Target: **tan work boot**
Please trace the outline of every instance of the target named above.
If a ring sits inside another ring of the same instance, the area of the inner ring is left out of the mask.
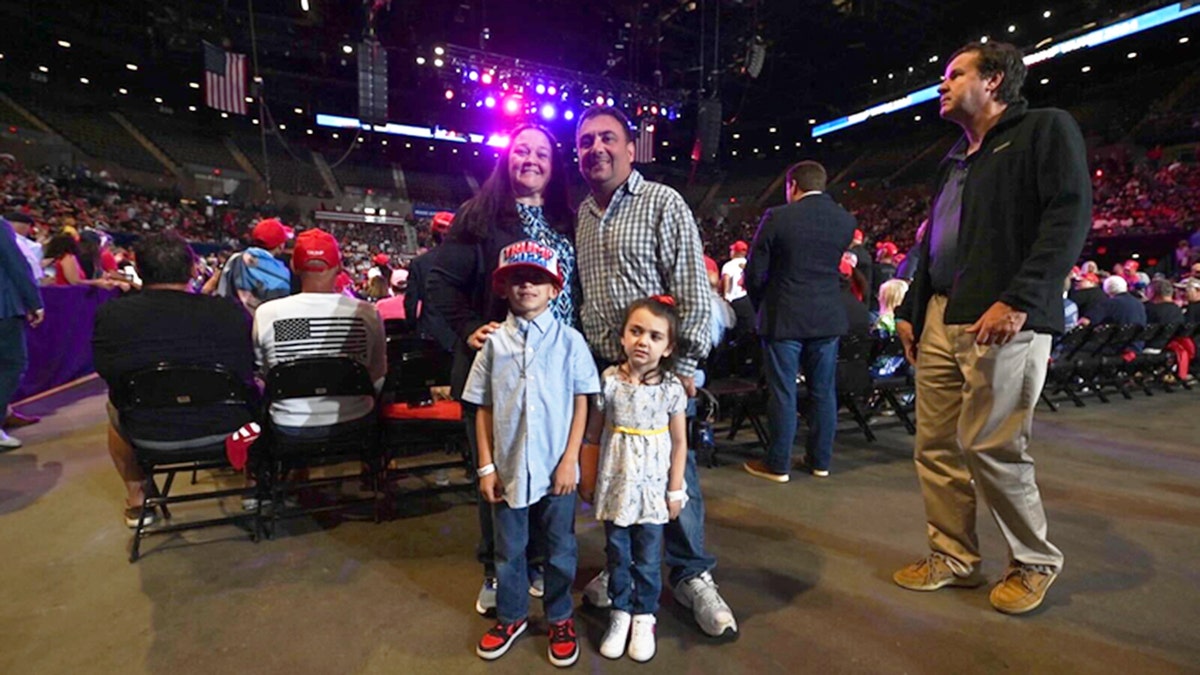
[[[1049,588],[1059,574],[1059,570],[1045,565],[1026,565],[1018,563],[1012,563],[990,593],[990,601],[994,608],[1003,613],[1016,615],[1030,612],[1041,605]]]
[[[973,588],[983,585],[986,581],[976,568],[966,576],[959,576],[950,565],[948,557],[941,553],[933,552],[925,557],[895,572],[892,578],[896,584],[906,589],[918,591],[933,591],[948,586]]]

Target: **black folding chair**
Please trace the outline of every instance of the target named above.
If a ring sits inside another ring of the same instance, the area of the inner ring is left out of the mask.
[[[1118,390],[1121,395],[1128,400],[1132,399],[1129,384],[1128,353],[1136,354],[1139,349],[1138,340],[1145,326],[1134,324],[1118,324],[1109,342],[1102,351],[1100,355],[1099,367],[1093,379],[1098,397],[1102,394],[1104,388],[1110,386]]]
[[[1052,411],[1057,412],[1059,408],[1050,397],[1057,393],[1065,393],[1077,407],[1084,407],[1085,404],[1073,387],[1073,381],[1076,376],[1076,356],[1091,334],[1092,327],[1088,325],[1080,325],[1065,333],[1053,346],[1047,372],[1046,382],[1040,397]]]
[[[287,516],[344,509],[368,501],[372,502],[376,523],[381,519],[381,493],[378,486],[381,467],[376,416],[373,410],[366,416],[353,421],[325,427],[305,427],[306,431],[324,435],[300,436],[283,433],[273,419],[267,424],[265,450],[271,469],[268,474],[272,504],[272,534],[274,524],[283,514],[286,497],[301,490],[361,478],[373,495],[370,499],[339,500],[331,504],[293,509]],[[267,374],[266,392],[268,405],[289,399],[319,397],[370,397],[374,400],[376,394],[370,374],[362,363],[349,357],[321,357],[297,359],[276,365]],[[293,470],[352,462],[361,462],[361,469],[355,473],[344,473],[316,479],[307,478],[292,479]]]
[[[112,388],[111,396],[120,417],[122,429],[145,476],[142,501],[130,556],[130,563],[139,559],[141,540],[147,536],[252,520],[250,538],[257,542],[260,523],[258,512],[204,519],[146,529],[146,516],[155,509],[161,510],[165,521],[171,519],[170,505],[254,494],[256,487],[219,489],[200,493],[173,495],[171,491],[177,473],[230,468],[224,440],[238,428],[214,429],[212,433],[191,443],[168,442],[139,439],[137,425],[130,422],[141,413],[217,406],[234,408],[245,412],[245,423],[256,418],[255,397],[249,386],[229,370],[219,365],[188,365],[161,363],[126,376]],[[165,481],[159,487],[157,479],[165,475]]]
[[[1116,333],[1118,326],[1114,324],[1103,324],[1093,327],[1070,360],[1073,377],[1067,385],[1068,391],[1077,394],[1083,394],[1083,387],[1094,393],[1101,402],[1108,403],[1109,400],[1102,390],[1094,382],[1100,375],[1103,353]],[[1074,389],[1077,385],[1080,389]]]
[[[873,383],[870,372],[875,339],[870,334],[842,336],[839,341],[836,378],[837,395],[839,405],[846,408],[869,442],[873,442],[876,438],[869,425],[869,420],[864,406],[873,389]]]
[[[911,368],[906,361],[892,372],[887,374],[879,374],[875,372],[875,364],[882,363],[884,359],[902,359],[906,356],[902,342],[896,334],[883,338],[876,338],[872,352],[870,373],[874,392],[892,409],[910,435],[915,435],[915,426],[912,416],[914,408],[912,403],[905,403],[901,400],[911,395],[915,389]]]
[[[383,454],[382,488],[388,493],[387,502],[390,506],[394,479],[404,476],[438,473],[453,469],[465,469],[469,478],[474,476],[459,401],[434,400],[431,388],[450,386],[453,355],[441,348],[436,341],[413,335],[390,335],[388,339],[388,372],[380,398],[381,446]],[[474,492],[474,480],[455,484],[448,481],[432,487],[406,492],[432,492],[467,488]],[[428,454],[441,451],[445,456],[436,460],[405,463],[402,469],[389,468],[395,460]]]

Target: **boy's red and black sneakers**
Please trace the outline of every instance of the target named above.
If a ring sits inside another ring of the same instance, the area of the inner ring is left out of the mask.
[[[481,658],[487,660],[497,659],[505,654],[517,638],[526,631],[528,624],[527,619],[523,619],[510,623],[497,622],[481,639],[476,649],[476,653]]]
[[[573,665],[579,657],[579,649],[573,617],[559,622],[550,623],[548,655],[550,663],[558,667],[567,667]]]

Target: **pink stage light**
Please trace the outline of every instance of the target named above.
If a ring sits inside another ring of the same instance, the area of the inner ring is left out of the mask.
[[[513,96],[505,99],[503,108],[505,113],[511,115],[515,115],[520,111],[521,105],[521,101],[519,96]]]

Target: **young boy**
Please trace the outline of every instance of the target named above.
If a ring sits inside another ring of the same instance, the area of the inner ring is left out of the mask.
[[[600,391],[597,371],[583,335],[555,320],[547,305],[561,292],[562,279],[555,251],[534,241],[520,241],[503,249],[493,279],[493,292],[506,298],[511,308],[505,323],[491,335],[477,355],[463,393],[463,400],[480,406],[477,417],[479,488],[484,499],[492,504],[495,533],[497,581],[497,624],[481,638],[475,653],[488,661],[503,656],[528,626],[528,585],[526,549],[531,529],[540,532],[546,544],[544,609],[549,626],[549,661],[560,668],[575,664],[579,651],[573,620],[570,590],[576,571],[577,555],[574,522],[579,453],[586,422],[589,395]]]

